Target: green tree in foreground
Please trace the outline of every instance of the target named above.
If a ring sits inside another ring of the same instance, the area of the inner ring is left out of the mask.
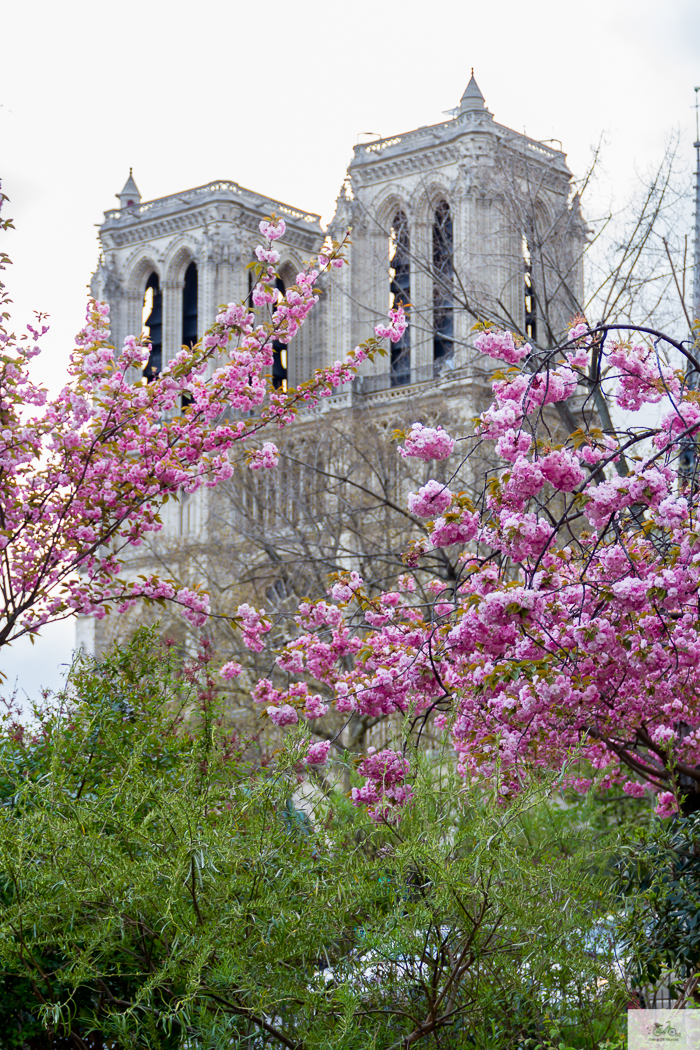
[[[643,1004],[652,1005],[654,989],[666,985],[679,1005],[699,1004],[700,962],[700,814],[696,813],[686,817],[675,818],[667,824],[656,822],[648,827],[641,827],[624,849],[617,865],[617,887],[624,905],[619,931],[630,961],[629,970],[637,986],[645,991]]]
[[[612,1037],[626,994],[601,919],[611,906],[598,871],[603,866],[582,823],[576,838],[566,831],[567,812],[548,801],[551,785],[543,784],[505,809],[466,794],[449,761],[416,755],[415,804],[407,807],[400,825],[374,824],[334,784],[340,760],[300,788],[300,744],[293,738],[270,770],[227,727],[208,673],[207,652],[180,671],[144,629],[128,649],[97,663],[83,656],[74,667],[63,703],[42,713],[33,736],[8,719],[0,743],[0,879],[0,1047],[292,1048],[296,1050],[398,1048],[413,1046],[494,1048],[539,1045],[557,1028],[576,1047],[596,1048]]]

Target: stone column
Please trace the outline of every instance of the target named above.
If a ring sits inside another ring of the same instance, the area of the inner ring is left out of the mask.
[[[432,238],[432,204],[420,210],[423,214],[414,214],[409,218],[411,241],[411,279],[410,298],[412,306],[410,313],[411,317],[411,350],[412,382],[420,382],[432,377],[434,324],[433,313]]]
[[[182,337],[182,298],[183,280],[178,280],[164,281],[162,293],[163,297],[163,366],[171,361],[181,349]]]

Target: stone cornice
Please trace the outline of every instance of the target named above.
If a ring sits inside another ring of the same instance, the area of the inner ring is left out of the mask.
[[[208,229],[212,227],[227,227],[232,230],[237,229],[241,234],[256,233],[259,239],[258,226],[261,217],[241,210],[235,217],[225,217],[219,214],[212,215],[209,207],[167,216],[149,221],[138,222],[126,227],[122,227],[112,223],[105,223],[100,230],[100,237],[106,250],[115,249],[146,242],[190,230]],[[299,230],[289,225],[283,242],[306,252],[312,252],[318,245],[322,234],[320,230]]]
[[[283,218],[288,226],[285,241],[306,251],[313,250],[322,236],[319,215],[301,211],[290,206],[244,189],[233,182],[216,182],[135,206],[107,211],[99,233],[107,247],[120,247],[170,235],[184,230],[207,227],[213,224],[230,224],[255,232],[261,217],[274,213]]]
[[[357,187],[394,179],[402,175],[421,172],[464,160],[465,154],[475,156],[492,154],[500,147],[504,147],[531,164],[569,180],[570,173],[563,153],[493,122],[487,115],[479,114],[475,120],[458,119],[389,138],[357,146],[349,169],[353,182]]]

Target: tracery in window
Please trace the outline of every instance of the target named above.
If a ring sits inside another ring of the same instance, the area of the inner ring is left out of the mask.
[[[404,210],[398,210],[394,217],[391,230],[389,249],[390,281],[390,309],[402,304],[408,317],[410,302],[410,236],[408,223]],[[411,383],[410,323],[400,340],[391,344],[391,386],[398,386]]]
[[[162,297],[158,275],[154,271],[148,279],[145,290],[142,315],[144,332],[151,345],[148,361],[143,372],[145,378],[150,382],[158,376],[162,368],[162,323],[163,319],[162,304]]]
[[[453,225],[450,207],[447,202],[443,201],[435,208],[432,235],[433,265],[433,358],[437,372],[444,360],[453,356],[454,344],[454,296],[453,283],[454,275],[453,262],[454,248]]]

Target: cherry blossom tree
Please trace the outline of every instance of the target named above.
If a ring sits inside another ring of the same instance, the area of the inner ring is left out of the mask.
[[[401,456],[450,461],[449,482],[430,480],[407,500],[412,512],[427,519],[430,536],[405,552],[408,571],[395,588],[370,595],[358,573],[347,573],[330,587],[328,599],[299,606],[297,635],[276,658],[293,680],[286,690],[261,681],[254,694],[277,725],[322,721],[326,707],[346,715],[392,716],[401,728],[392,747],[367,755],[359,768],[367,780],[354,797],[380,820],[393,818],[410,797],[410,750],[428,722],[449,731],[464,778],[490,780],[504,799],[521,789],[533,768],[568,767],[563,782],[585,792],[593,782],[619,785],[632,797],[655,791],[659,815],[700,807],[700,622],[699,613],[700,552],[694,453],[700,422],[700,398],[691,379],[697,368],[691,346],[649,329],[575,322],[561,347],[539,352],[510,333],[490,328],[475,337],[476,350],[506,366],[493,374],[494,401],[477,419],[472,433],[455,435],[415,425],[399,450]],[[461,572],[454,584],[437,579],[429,602],[418,597],[414,579],[430,549],[456,546]],[[460,487],[460,470],[485,447],[493,447],[500,460],[476,503]],[[631,426],[601,426],[600,403],[611,420],[624,409]],[[665,349],[688,367],[671,367],[661,352]],[[573,418],[579,426],[562,434],[561,419]],[[319,761],[313,744],[307,761]],[[655,426],[650,407],[661,413]]]
[[[182,350],[156,377],[142,377],[149,350],[147,340],[130,335],[118,352],[109,343],[109,308],[92,300],[70,361],[68,382],[53,400],[33,377],[32,365],[47,329],[44,315],[20,337],[0,327],[0,531],[2,610],[0,617],[0,645],[37,632],[44,624],[79,613],[102,619],[113,606],[122,611],[138,600],[176,603],[193,625],[202,626],[208,617],[208,596],[199,588],[177,587],[173,581],[150,575],[133,580],[123,570],[123,554],[162,527],[159,512],[165,500],[207,486],[213,486],[232,475],[231,449],[243,442],[251,470],[272,469],[278,459],[273,441],[256,442],[264,432],[289,425],[301,404],[313,403],[353,377],[358,364],[381,346],[375,338],[349,352],[347,360],[316,372],[313,378],[290,394],[274,390],[267,378],[273,359],[273,340],[290,341],[319,299],[317,283],[321,272],[343,265],[342,244],[336,243],[302,270],[283,298],[275,286],[276,241],[285,234],[285,222],[274,217],[259,224],[264,243],[258,247],[253,296],[258,316],[245,305],[228,304],[199,344]],[[250,624],[263,624],[259,613],[238,610],[245,637]],[[11,302],[0,285],[2,307]],[[0,269],[10,261],[3,255]]]
[[[449,732],[465,779],[487,778],[505,799],[520,789],[533,768],[567,765],[566,782],[585,791],[597,777],[635,796],[650,788],[658,793],[657,813],[700,807],[700,707],[698,703],[700,539],[693,461],[700,420],[700,396],[688,380],[698,368],[690,346],[650,329],[621,324],[590,327],[579,318],[562,345],[538,350],[507,331],[487,329],[474,338],[476,352],[503,365],[492,375],[493,401],[465,434],[414,425],[398,454],[448,468],[408,497],[408,511],[428,524],[405,552],[406,571],[390,589],[370,593],[356,570],[338,573],[324,599],[299,603],[295,637],[273,654],[287,684],[258,680],[252,694],[278,728],[308,726],[307,768],[321,768],[341,736],[312,732],[328,715],[389,717],[398,728],[393,746],[366,753],[359,768],[366,781],[354,796],[378,820],[391,820],[411,798],[411,748],[428,724]],[[141,380],[149,346],[132,336],[118,353],[108,344],[108,308],[91,302],[62,393],[52,401],[29,374],[45,324],[18,340],[4,331],[0,373],[3,599],[0,644],[78,611],[99,617],[140,600],[177,603],[195,626],[206,623],[209,602],[204,592],[152,576],[135,580],[123,574],[120,556],[162,526],[157,511],[166,498],[229,478],[232,448],[243,441],[251,469],[276,469],[275,443],[255,444],[264,431],[290,424],[299,405],[317,400],[351,378],[361,360],[400,338],[407,322],[399,306],[373,338],[293,392],[275,392],[267,381],[274,338],[289,342],[316,302],[319,273],[343,262],[341,242],[304,269],[283,299],[275,289],[276,242],[285,225],[273,218],[263,224],[252,299],[263,321],[244,305],[229,304],[196,347],[184,349],[152,383]],[[235,614],[244,645],[253,653],[265,650],[269,623],[262,611],[244,603]],[[481,493],[469,497],[460,482],[463,466],[486,451],[499,458]],[[450,547],[460,568],[456,578],[416,588],[432,552]],[[640,422],[624,427],[612,424],[618,408]],[[228,660],[221,673],[230,680],[240,673],[239,663]],[[659,424],[650,423],[649,406],[662,410]],[[665,349],[689,366],[672,368]]]

